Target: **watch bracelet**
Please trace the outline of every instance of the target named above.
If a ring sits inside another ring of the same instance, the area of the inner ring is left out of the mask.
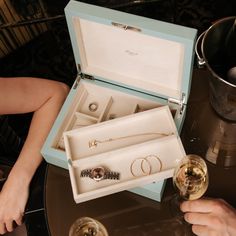
[[[91,169],[85,169],[87,170],[82,170],[80,176],[83,177],[90,177],[91,173]]]
[[[115,179],[119,180],[120,178],[120,173],[111,171],[107,172],[105,172],[104,179]]]

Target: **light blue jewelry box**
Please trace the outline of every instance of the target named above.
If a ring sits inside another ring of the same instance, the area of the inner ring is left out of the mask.
[[[121,12],[76,1],[70,1],[66,7],[65,12],[76,65],[78,70],[78,75],[64,104],[50,132],[42,149],[42,155],[48,163],[67,169],[68,165],[63,143],[63,133],[66,131],[97,123],[164,105],[168,105],[173,113],[173,118],[177,128],[180,133],[184,121],[191,82],[193,59],[193,50],[197,31],[194,29]],[[133,189],[132,192],[160,201],[166,181],[162,181]]]

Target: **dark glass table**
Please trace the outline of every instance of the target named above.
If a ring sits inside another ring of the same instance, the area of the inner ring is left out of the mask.
[[[49,165],[46,172],[45,191],[44,196],[48,228],[52,236],[61,236],[68,235],[68,229],[75,219],[84,214],[98,219],[108,228],[110,235],[146,235],[159,235],[181,235],[182,226],[172,219],[173,215],[169,207],[169,202],[174,192],[170,179],[167,183],[162,202],[160,203],[139,196],[126,191],[78,205],[74,203],[71,190],[68,171]],[[22,47],[20,41],[21,33],[17,25],[21,22],[15,22],[17,15],[12,13],[11,17],[14,21],[1,17],[1,32],[7,41],[2,45],[1,50],[6,45],[15,50],[0,60],[0,68],[1,76],[34,76],[56,80],[72,84],[77,73],[66,24],[63,15],[63,9],[69,0],[59,0],[55,6],[55,1],[49,0],[35,1],[11,0],[3,3],[13,5],[6,11],[2,11],[2,16],[12,11],[17,13],[29,31],[25,36],[27,40],[34,39]],[[236,124],[226,122],[216,115],[209,105],[207,94],[207,81],[209,74],[204,70],[194,70],[193,83],[186,119],[181,136],[187,153],[195,153],[205,157],[208,149],[208,162],[210,177],[210,184],[207,196],[223,197],[236,207],[235,199],[236,191],[234,177],[235,179],[236,146],[234,142]],[[211,0],[199,6],[198,1],[145,1],[151,3],[144,6],[144,1],[130,1],[102,0],[92,2],[121,10],[125,8],[129,12],[188,26],[197,28],[201,31],[205,30],[215,20],[224,16],[235,15],[235,0],[229,0],[226,7],[224,0]],[[36,183],[36,198],[26,210],[41,210],[28,215],[29,226],[28,235],[47,235],[44,231],[44,220],[38,220],[44,216],[44,206],[42,206],[39,191],[42,187],[44,179],[40,177],[40,184]],[[22,123],[29,119],[26,114],[11,117],[12,123],[22,131]],[[131,4],[125,5],[126,1],[128,3],[134,2],[135,6]],[[0,54],[1,57],[9,52]],[[14,32],[19,32],[19,36]]]
[[[170,204],[175,192],[172,186],[172,179],[168,180],[161,203],[140,196],[127,191],[125,191],[100,198],[83,203],[78,204],[74,203],[68,171],[48,164],[45,189],[45,205],[48,228],[51,236],[67,236],[71,225],[78,218],[82,216],[88,216],[96,219],[102,222],[108,230],[110,236],[153,235],[183,235],[183,224],[175,217],[175,213],[171,211]],[[187,109],[187,113],[181,136],[182,141],[187,153],[194,153],[200,155],[205,158],[209,169],[210,183],[206,196],[211,197],[223,198],[236,207],[236,176],[236,151],[235,146],[236,124],[228,122],[217,115],[211,107],[208,100],[208,79],[210,75],[206,69],[200,69],[194,68],[192,87]],[[191,231],[188,235],[192,235]]]

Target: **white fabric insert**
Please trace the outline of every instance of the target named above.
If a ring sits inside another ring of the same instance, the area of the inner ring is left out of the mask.
[[[181,84],[183,67],[184,51],[184,46],[177,42],[166,40],[131,30],[127,30],[111,25],[106,25],[78,18],[74,18],[74,23],[77,30],[77,41],[80,42],[78,46],[81,54],[81,64],[83,72],[121,83],[136,87],[175,98],[179,99],[181,92]]]

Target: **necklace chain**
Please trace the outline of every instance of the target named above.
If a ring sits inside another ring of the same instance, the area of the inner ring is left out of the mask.
[[[175,134],[172,132],[170,133],[148,133],[136,134],[130,135],[114,138],[110,138],[102,140],[93,139],[95,140],[90,140],[88,144],[90,149],[91,148],[98,147],[96,146],[100,143],[105,143],[114,141],[119,140],[125,139],[128,138],[143,136],[148,135],[159,135],[161,137],[169,136]]]

